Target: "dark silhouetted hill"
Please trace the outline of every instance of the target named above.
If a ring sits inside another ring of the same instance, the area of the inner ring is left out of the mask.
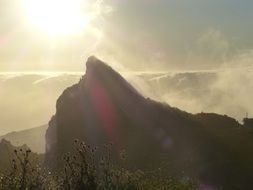
[[[245,127],[249,127],[253,128],[253,118],[244,118],[243,120],[243,124]]]
[[[108,142],[113,142],[114,146],[113,155],[117,162],[121,150],[125,149],[127,153],[127,163],[128,167],[144,169],[149,169],[160,167],[163,162],[167,164],[169,174],[181,175],[198,178],[204,187],[215,189],[251,189],[253,185],[251,178],[253,174],[253,139],[246,129],[234,119],[229,117],[216,114],[201,113],[194,115],[144,97],[138,92],[119,74],[103,62],[91,56],[86,63],[86,73],[80,81],[80,82],[66,89],[57,101],[56,108],[56,113],[49,123],[49,127],[46,134],[46,152],[45,159],[48,166],[56,169],[61,166],[62,155],[66,152],[71,152],[74,139],[79,139],[93,145],[100,145]]]
[[[0,137],[0,142],[2,138],[3,139],[10,141],[14,146],[21,146],[24,144],[28,145],[31,149],[34,152],[41,153],[45,153],[45,135],[48,125],[42,125],[44,126],[37,127],[30,129],[24,130],[22,131],[12,132]]]
[[[0,140],[0,173],[4,173],[11,169],[13,162],[12,164],[12,160],[15,158],[16,160],[16,157],[14,153],[14,150],[16,150],[20,152],[20,150],[25,151],[30,149],[27,145],[23,144],[22,146],[14,146],[8,141],[4,139]],[[40,162],[43,160],[43,155],[39,155],[35,153],[31,152],[30,158],[36,157]]]

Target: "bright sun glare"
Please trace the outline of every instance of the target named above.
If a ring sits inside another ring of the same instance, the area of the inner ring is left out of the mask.
[[[84,0],[23,0],[24,7],[29,20],[35,27],[46,33],[50,35],[56,36],[65,35],[72,35],[80,32],[84,30],[88,25],[92,19],[92,15],[86,13],[82,10],[84,6]]]

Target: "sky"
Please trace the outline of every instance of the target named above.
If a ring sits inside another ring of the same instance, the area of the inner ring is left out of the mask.
[[[128,73],[127,79],[143,94],[154,99],[193,113],[202,112],[214,112],[231,116],[240,121],[248,113],[249,117],[253,116],[253,106],[251,99],[253,95],[253,35],[253,0],[247,0],[0,0],[0,110],[5,110],[0,113],[0,135],[15,130],[21,130],[46,124],[55,111],[55,102],[65,88],[75,83],[85,71],[85,62],[89,56],[94,55],[103,60],[121,73]],[[151,74],[146,76],[135,74],[139,72]],[[180,73],[180,74],[164,75],[160,73]],[[49,92],[50,96],[45,96],[45,92]],[[155,78],[152,73],[160,77]],[[214,73],[211,77],[208,73]]]
[[[253,26],[251,19],[253,15],[253,2],[249,0],[128,0],[82,0],[82,13],[87,16],[93,16],[87,27],[75,34],[62,36],[58,34],[51,36],[42,31],[31,22],[31,18],[37,19],[37,25],[41,25],[41,20],[28,12],[34,9],[32,13],[36,12],[36,3],[27,10],[24,2],[29,2],[29,0],[0,0],[0,71],[83,71],[84,63],[88,56],[95,55],[115,66],[122,70],[131,70],[196,69],[209,69],[216,68],[225,63],[231,62],[239,56],[250,53],[253,45],[253,40],[252,36]],[[46,4],[40,7],[41,11],[40,18],[50,13],[53,21],[68,23],[68,17],[71,17],[72,11],[63,9],[67,14],[58,11],[65,5],[58,0],[49,1],[45,0]],[[62,31],[69,29],[68,24]],[[35,0],[38,4],[42,1]]]

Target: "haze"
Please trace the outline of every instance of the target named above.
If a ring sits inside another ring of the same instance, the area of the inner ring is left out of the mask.
[[[85,70],[85,61],[88,56],[95,55],[109,64],[115,69],[125,74],[132,83],[144,94],[158,100],[163,101],[190,112],[216,112],[229,115],[241,120],[247,113],[252,116],[253,112],[251,102],[253,83],[253,69],[252,65],[253,55],[253,25],[251,21],[253,2],[249,0],[189,0],[185,1],[177,0],[113,0],[97,1],[87,0],[83,1],[82,13],[87,18],[92,15],[85,27],[75,32],[65,33],[65,24],[60,31],[46,32],[37,27],[29,19],[22,0],[0,0],[0,68],[1,76],[0,87],[0,134],[37,126],[47,123],[54,112],[56,99],[66,87],[78,81],[80,76]],[[180,77],[174,78],[174,83],[170,80],[163,80],[168,74],[183,73]],[[193,72],[195,77],[190,77],[186,73]],[[44,6],[44,13],[51,7]],[[63,70],[65,74],[56,75]],[[145,76],[143,72],[153,73]],[[45,74],[40,74],[43,72],[52,72]],[[155,87],[157,93],[153,92]],[[159,83],[154,82],[159,79]]]

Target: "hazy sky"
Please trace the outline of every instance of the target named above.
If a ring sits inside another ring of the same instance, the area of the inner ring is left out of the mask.
[[[88,56],[95,55],[112,65],[114,69],[122,72],[141,71],[153,72],[158,71],[169,72],[173,70],[196,70],[211,70],[218,73],[214,81],[208,78],[203,74],[190,75],[186,73],[181,78],[169,84],[166,77],[161,78],[161,83],[156,84],[156,80],[134,78],[130,80],[143,94],[190,112],[198,112],[203,111],[227,114],[240,120],[248,111],[252,117],[252,107],[250,103],[252,98],[253,58],[253,0],[247,0],[91,0],[0,0],[0,110],[5,110],[0,115],[0,134],[12,131],[33,127],[47,123],[54,112],[56,99],[66,87],[74,83],[78,78],[69,78],[65,75],[51,79],[34,73],[28,75],[23,73],[15,74],[5,74],[9,71],[34,71],[38,72],[49,71],[71,71],[84,72],[85,65],[84,63]],[[82,29],[70,34],[65,34],[79,26],[79,14],[83,16],[81,21],[85,20],[85,25]],[[147,92],[162,92],[154,95]],[[81,6],[76,6],[74,2],[78,2]],[[30,103],[32,98],[34,104]]]
[[[51,37],[34,27],[29,20],[24,4],[24,0],[0,0],[0,71],[21,71],[63,70],[80,71],[85,66],[81,64],[90,54],[94,54],[117,66],[121,69],[144,70],[152,69],[157,70],[165,68],[181,68],[192,69],[215,67],[220,64],[230,61],[240,54],[251,51],[253,44],[253,25],[252,21],[253,15],[253,1],[249,0],[107,0],[103,1],[85,0],[84,14],[95,14],[94,18],[89,24],[89,29],[85,29],[80,33],[71,36]],[[59,15],[58,10],[62,7],[60,3],[55,11],[55,15]],[[47,13],[50,8],[50,2],[43,12]]]

